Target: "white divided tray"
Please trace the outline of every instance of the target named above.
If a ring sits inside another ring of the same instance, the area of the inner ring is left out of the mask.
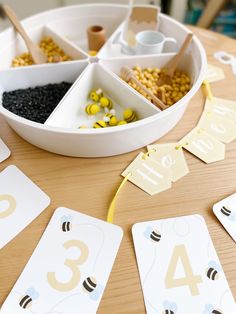
[[[11,91],[16,89],[32,87],[65,81],[74,83],[44,124],[37,123],[20,117],[8,111],[0,104],[0,112],[11,126],[18,134],[31,143],[46,150],[64,155],[82,157],[96,157],[116,155],[137,149],[155,141],[172,129],[181,118],[189,101],[199,88],[203,80],[206,67],[206,56],[201,44],[195,36],[179,68],[187,72],[191,80],[191,90],[180,100],[168,109],[161,111],[119,78],[120,68],[125,65],[132,67],[136,65],[143,67],[163,67],[174,55],[175,47],[169,45],[162,54],[147,56],[127,56],[122,53],[119,44],[113,44],[114,39],[121,31],[128,13],[128,6],[114,5],[93,4],[91,5],[80,5],[60,8],[36,15],[23,21],[23,25],[34,41],[38,43],[43,36],[50,36],[68,54],[72,57],[73,61],[55,64],[36,65],[19,68],[11,68],[11,62],[14,57],[27,50],[21,38],[11,28],[0,34],[0,41],[5,44],[0,47],[0,95],[1,99],[4,91]],[[104,92],[116,105],[116,114],[122,118],[122,113],[125,108],[133,108],[137,113],[139,120],[129,124],[99,129],[78,129],[82,125],[92,126],[95,121],[95,117],[89,117],[85,112],[85,107],[88,102],[88,94],[92,88],[101,88]],[[106,29],[107,41],[95,58],[89,57],[88,52],[86,32],[87,27],[98,24]],[[181,24],[166,16],[161,14],[159,30],[169,37],[175,37],[180,47],[189,30]]]

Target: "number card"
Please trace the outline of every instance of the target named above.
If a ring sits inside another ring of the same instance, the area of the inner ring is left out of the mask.
[[[147,313],[150,314],[162,313],[173,314],[210,314],[214,313],[219,314],[225,314],[236,313],[236,307],[235,303],[212,242],[203,217],[198,215],[180,217],[139,223],[133,226],[132,231],[137,260]]]
[[[50,203],[50,198],[23,173],[16,166],[9,166],[0,173],[0,228],[1,232],[0,241],[0,249],[4,246],[18,234],[40,214]]]
[[[11,153],[9,149],[6,145],[1,139],[0,137],[0,163],[9,157]]]
[[[112,224],[99,220],[66,208],[58,208],[55,212],[39,243],[17,282],[3,305],[1,309],[1,314],[25,314],[29,313],[40,314],[91,314],[96,313],[106,285],[123,236],[123,232],[121,228]]]
[[[210,83],[218,81],[224,79],[225,77],[223,70],[221,68],[208,64],[207,69],[205,80],[206,80]]]
[[[213,211],[216,216],[221,223],[236,243],[236,193],[232,195],[215,204],[213,207]]]
[[[204,111],[211,111],[216,114],[217,114],[223,118],[226,118],[234,122],[236,122],[236,102],[231,100],[222,99],[222,98],[215,97],[211,100],[210,101],[207,97],[205,104]]]

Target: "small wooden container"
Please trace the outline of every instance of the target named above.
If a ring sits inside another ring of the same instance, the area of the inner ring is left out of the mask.
[[[106,34],[105,30],[102,26],[96,25],[92,26],[91,26],[87,29],[88,43],[89,50],[95,51],[99,51],[106,41]]]

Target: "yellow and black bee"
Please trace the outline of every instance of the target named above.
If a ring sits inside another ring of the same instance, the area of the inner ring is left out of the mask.
[[[99,120],[97,121],[93,124],[93,128],[103,128],[107,127],[107,125],[105,121],[103,120]]]
[[[111,109],[113,108],[113,104],[111,100],[108,98],[103,96],[103,97],[100,98],[100,103],[101,107]]]
[[[104,288],[102,285],[98,284],[95,278],[93,277],[87,277],[83,282],[83,288],[84,292],[88,293],[90,299],[95,301],[99,299],[99,298],[103,292]]]
[[[63,232],[69,232],[71,230],[72,224],[71,226],[72,217],[68,215],[66,217],[66,215],[62,217],[61,220],[62,225],[61,226]]]
[[[161,235],[159,231],[157,230],[152,230],[154,229],[150,226],[147,226],[145,230],[144,235],[147,239],[150,239],[155,242],[159,242],[161,239]]]
[[[22,307],[24,309],[30,308],[32,305],[33,300],[37,299],[39,296],[38,291],[37,293],[35,289],[31,287],[32,288],[27,289],[25,295],[21,298],[19,303],[20,307]]]
[[[211,304],[207,304],[205,305],[204,314],[222,314],[224,313],[220,311],[222,310],[215,309],[215,307]]]
[[[116,126],[118,121],[117,120],[116,116],[111,113],[106,113],[103,119],[103,120],[109,124],[109,126]]]
[[[217,280],[219,277],[219,273],[221,270],[220,264],[219,266],[215,261],[210,261],[208,265],[208,267],[206,271],[206,274],[209,279],[215,281],[213,280]]]
[[[99,102],[100,99],[103,95],[102,89],[100,88],[92,90],[89,94],[89,98],[94,101],[97,102]]]
[[[134,110],[133,110],[129,108],[127,109],[123,112],[124,120],[128,123],[135,122],[137,120],[137,116]]]
[[[100,110],[100,106],[98,104],[94,103],[90,104],[88,104],[85,109],[86,113],[89,115],[93,115],[97,114]]]
[[[233,212],[229,207],[223,206],[222,205],[220,212],[221,210],[221,213],[225,216],[231,221],[236,221],[236,213],[235,209]]]
[[[163,310],[162,314],[175,314],[177,311],[177,304],[173,302],[165,301],[163,302],[164,312]]]

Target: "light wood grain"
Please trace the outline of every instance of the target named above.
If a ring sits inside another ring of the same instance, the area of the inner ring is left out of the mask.
[[[191,155],[185,152],[190,171],[188,175],[174,184],[172,189],[152,197],[148,195],[130,183],[126,184],[118,199],[115,223],[121,226],[124,230],[124,238],[104,295],[98,313],[129,314],[140,314],[145,312],[142,294],[131,234],[131,227],[135,222],[165,218],[198,213],[205,218],[216,249],[234,295],[236,295],[236,245],[217,220],[211,210],[213,204],[232,193],[236,191],[236,142],[227,145],[226,160],[207,165]],[[12,156],[0,165],[0,171],[10,164],[14,164],[21,169],[51,197],[52,203],[40,216],[12,241],[0,251],[0,304],[4,301],[32,253],[38,242],[55,208],[59,206],[64,206],[74,209],[101,219],[105,219],[109,203],[121,180],[120,174],[132,159],[137,155],[138,151],[116,157],[95,159],[69,158],[49,153],[39,149],[27,143],[12,131],[1,117],[0,119],[0,135],[12,150]],[[236,42],[221,35],[215,34],[205,30],[191,28],[202,41],[207,51],[208,58],[210,63],[223,68],[227,80],[212,83],[213,95],[224,98],[236,99],[236,92],[235,88],[236,80],[232,73],[230,66],[222,65],[211,56],[215,51],[224,50],[236,56]],[[202,112],[204,100],[201,90],[192,100],[182,120],[168,135],[162,138],[160,142],[177,141],[195,126]]]

